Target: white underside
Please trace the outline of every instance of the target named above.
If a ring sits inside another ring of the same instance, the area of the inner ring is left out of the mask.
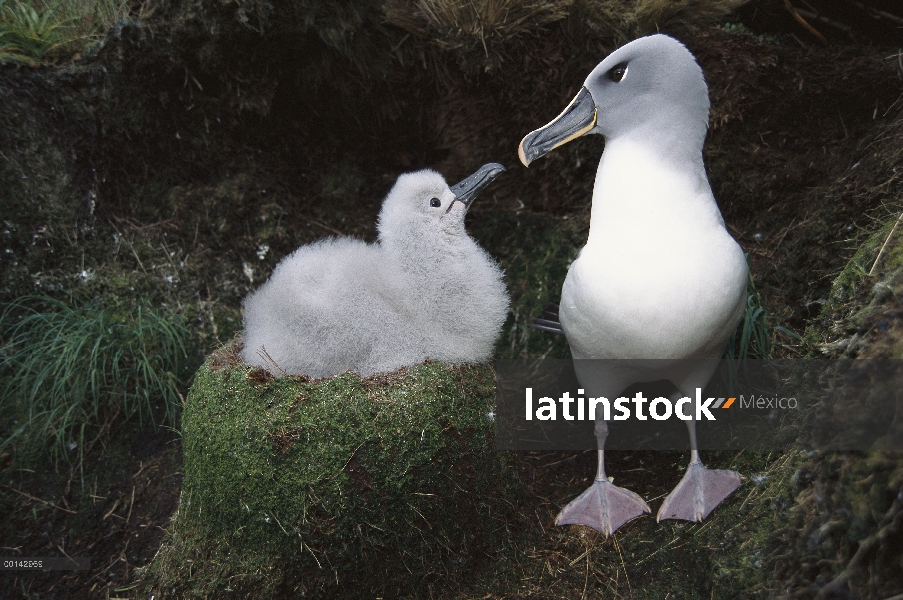
[[[682,359],[687,358],[718,358],[743,312],[746,297],[747,267],[742,250],[726,230],[701,165],[682,170],[665,163],[639,145],[623,139],[608,143],[597,173],[589,241],[570,268],[562,290],[560,321],[576,358]]]

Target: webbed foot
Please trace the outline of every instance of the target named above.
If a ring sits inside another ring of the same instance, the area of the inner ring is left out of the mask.
[[[616,486],[606,479],[600,481],[596,479],[592,485],[578,497],[563,508],[556,519],[555,525],[580,524],[592,527],[606,536],[610,535],[628,521],[650,512],[648,505],[640,496],[633,492]]]
[[[742,481],[738,472],[727,470],[709,470],[700,462],[690,463],[681,481],[665,499],[657,515],[657,521],[668,519],[680,519],[695,522],[702,522],[723,500],[737,489]]]

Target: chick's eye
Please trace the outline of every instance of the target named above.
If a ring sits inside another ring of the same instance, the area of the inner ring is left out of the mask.
[[[431,198],[430,202],[430,206],[434,208],[437,208],[441,206],[441,201],[437,198]]]
[[[625,76],[627,72],[627,64],[619,64],[614,67],[608,72],[608,76],[612,81],[616,82],[620,82]]]

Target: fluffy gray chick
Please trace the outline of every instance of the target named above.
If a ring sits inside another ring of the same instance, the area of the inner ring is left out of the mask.
[[[378,223],[379,241],[371,245],[352,238],[329,238],[301,247],[277,264],[269,280],[244,300],[245,340],[242,356],[246,362],[278,373],[303,374],[319,379],[352,370],[364,376],[420,363],[427,358],[448,363],[472,363],[487,360],[508,312],[509,300],[499,266],[464,230],[464,216],[474,197],[505,169],[492,162],[450,189],[442,176],[430,169],[401,175],[383,203]]]

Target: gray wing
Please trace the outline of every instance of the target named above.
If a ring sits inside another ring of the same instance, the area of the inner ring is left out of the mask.
[[[541,315],[532,319],[528,326],[547,332],[558,334],[564,334],[559,321],[559,304],[552,302],[547,305],[543,310]]]

